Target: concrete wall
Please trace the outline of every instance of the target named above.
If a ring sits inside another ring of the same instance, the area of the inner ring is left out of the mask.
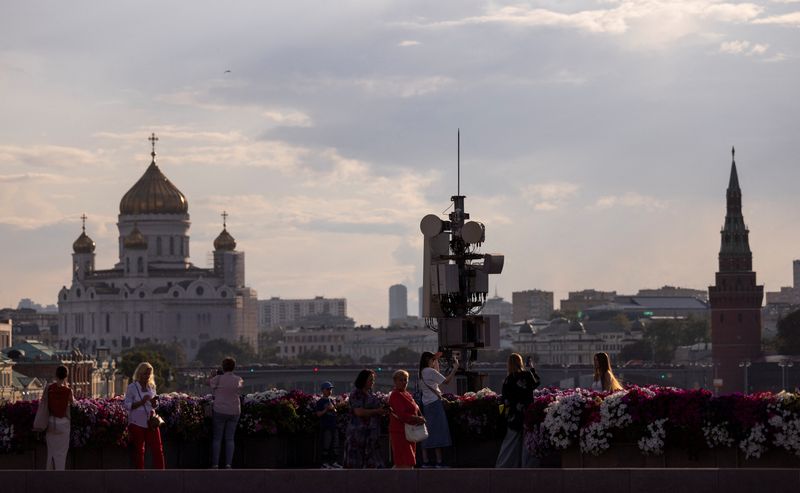
[[[538,469],[532,470],[450,469],[401,471],[392,470],[204,470],[132,471],[128,470],[47,472],[43,471],[0,471],[0,484],[4,493],[37,493],[83,491],[119,493],[167,492],[172,493],[234,492],[239,491],[282,493],[329,491],[346,491],[350,493],[410,493],[435,491],[492,493],[525,492],[571,493],[576,492],[650,493],[739,492],[766,491],[777,493],[800,491],[800,469],[674,469],[670,470],[640,469]]]

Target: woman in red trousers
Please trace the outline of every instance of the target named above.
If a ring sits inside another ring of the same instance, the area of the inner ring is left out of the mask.
[[[405,438],[405,424],[411,424],[416,425],[425,423],[425,418],[420,415],[420,410],[410,393],[406,390],[408,383],[409,373],[403,370],[398,370],[393,374],[394,388],[389,396],[389,405],[392,411],[390,418],[389,430],[394,466],[398,469],[412,469],[416,463],[416,443],[410,442]]]
[[[155,408],[157,404],[157,397],[152,365],[146,362],[142,362],[137,366],[133,376],[133,382],[127,388],[124,404],[128,411],[128,427],[129,437],[133,447],[133,456],[134,464],[137,469],[144,469],[145,444],[151,451],[154,469],[165,469],[161,436],[159,428],[150,426],[150,418],[155,415]]]

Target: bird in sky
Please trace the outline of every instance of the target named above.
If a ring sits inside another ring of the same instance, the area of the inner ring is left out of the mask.
[[[224,74],[231,73],[231,70],[226,70],[225,69]]]

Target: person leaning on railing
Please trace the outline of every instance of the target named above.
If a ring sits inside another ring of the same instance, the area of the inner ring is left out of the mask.
[[[225,440],[225,469],[231,469],[234,451],[234,439],[236,429],[241,412],[241,407],[239,394],[243,383],[242,378],[234,374],[235,361],[231,356],[222,361],[223,374],[213,376],[208,383],[212,387],[213,403],[213,414],[212,421],[213,425],[211,461],[211,466],[214,470],[219,467],[219,463],[222,441]]]

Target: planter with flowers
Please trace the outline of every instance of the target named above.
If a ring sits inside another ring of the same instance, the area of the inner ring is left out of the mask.
[[[618,392],[596,392],[583,389],[543,389],[535,392],[535,399],[526,414],[526,445],[532,453],[541,457],[556,451],[561,453],[563,467],[698,467],[799,466],[800,462],[800,396],[791,393],[713,396],[706,390],[689,390],[661,387],[630,387]]]

